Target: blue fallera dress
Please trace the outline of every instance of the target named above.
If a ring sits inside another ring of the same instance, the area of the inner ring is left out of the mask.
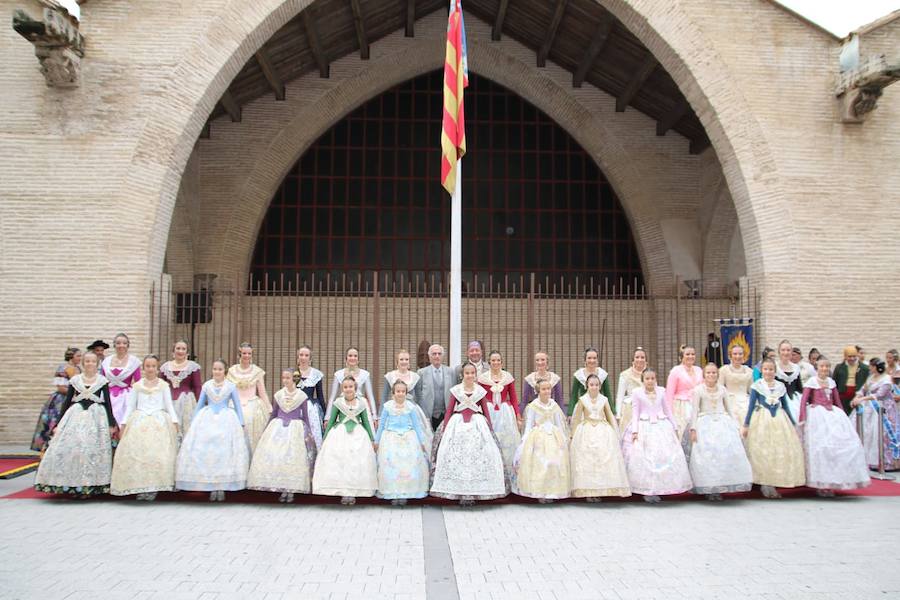
[[[233,491],[245,488],[249,464],[249,448],[243,429],[244,420],[241,405],[236,386],[226,379],[220,386],[212,379],[203,385],[197,407],[192,419],[192,425],[184,439],[178,455],[176,467],[176,488],[181,490],[204,491]]]

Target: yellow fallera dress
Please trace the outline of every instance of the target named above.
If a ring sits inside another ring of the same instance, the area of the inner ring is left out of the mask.
[[[632,401],[631,396],[634,390],[639,389],[642,385],[641,374],[636,372],[630,367],[620,373],[616,390],[616,399],[615,406],[619,423],[619,432],[622,434],[631,422],[632,416]]]
[[[719,371],[719,383],[725,387],[727,394],[729,412],[738,424],[742,424],[748,412],[750,387],[753,381],[753,370],[746,365],[742,365],[739,369],[734,369],[730,364],[722,367]]]
[[[523,440],[516,453],[514,460],[517,476],[517,494],[528,497],[547,499],[569,498],[571,487],[568,435],[565,416],[556,402],[551,397],[546,404],[539,399],[534,400],[526,406],[526,422]]]
[[[129,391],[123,422],[126,428],[114,457],[110,490],[111,495],[126,495],[174,490],[175,468],[178,447],[174,425],[180,423],[172,400],[170,384],[159,378],[152,385],[142,378]]]
[[[759,379],[751,385],[749,408],[744,423],[749,426],[747,441],[747,453],[753,470],[753,483],[763,485],[778,487],[796,487],[805,485],[806,481],[803,450],[792,419],[788,411],[788,401],[785,385],[775,380],[770,388],[764,379]]]
[[[607,398],[600,393],[594,400],[586,393],[577,401],[572,420],[572,439],[570,449],[572,476],[572,497],[631,496],[631,491],[625,463],[621,449],[619,433]]]
[[[255,450],[260,439],[269,422],[272,407],[264,386],[265,371],[256,365],[251,364],[248,370],[243,370],[240,364],[235,364],[228,370],[227,379],[236,386],[242,408],[245,425],[245,429],[251,453]]]

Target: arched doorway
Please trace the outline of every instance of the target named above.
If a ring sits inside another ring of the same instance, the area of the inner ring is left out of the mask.
[[[449,201],[438,181],[441,71],[412,79],[367,102],[335,125],[306,151],[276,190],[260,228],[253,255],[251,277],[276,285],[282,278],[311,284],[314,278],[372,282],[376,271],[382,274],[382,281],[443,282],[449,269]],[[593,278],[598,286],[616,286],[621,292],[626,281],[634,291],[643,288],[643,275],[631,228],[613,189],[588,153],[548,116],[515,94],[485,78],[472,74],[467,95],[468,152],[463,189],[464,208],[463,279],[465,290],[474,289],[477,280],[510,278],[529,290],[531,277],[569,287]]]

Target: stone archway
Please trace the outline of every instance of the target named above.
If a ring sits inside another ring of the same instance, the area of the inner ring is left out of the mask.
[[[444,23],[438,13],[419,23],[426,36],[405,39],[399,32],[364,64],[351,57],[334,69],[351,73],[343,79],[333,74],[334,83],[315,97],[307,90],[308,99],[294,111],[266,109],[265,118],[274,122],[256,125],[272,135],[267,139],[257,131],[243,140],[239,131],[225,133],[230,145],[258,154],[250,166],[234,166],[242,174],[234,180],[242,187],[225,197],[217,197],[223,215],[228,215],[227,226],[219,225],[220,234],[197,261],[199,270],[216,273],[228,280],[242,280],[246,276],[259,228],[271,199],[285,175],[310,144],[353,109],[399,83],[441,67],[444,54],[427,33],[438,35]],[[635,160],[650,149],[669,147],[680,160],[695,162],[699,159],[685,155],[682,140],[657,138],[643,122],[645,135],[635,135],[634,120],[647,120],[639,114],[629,115],[631,121],[615,121],[605,118],[608,98],[580,98],[567,89],[566,72],[534,69],[527,61],[527,49],[509,39],[501,43],[489,42],[489,26],[470,18],[469,52],[473,70],[513,91],[559,123],[593,157],[616,191],[629,218],[642,261],[643,271],[651,289],[668,291],[673,281],[672,265],[661,228],[660,196],[673,193],[670,188],[676,184],[674,175],[660,175],[654,162]],[[221,159],[234,155],[233,151],[215,154]],[[266,145],[253,141],[262,136]]]
[[[683,91],[708,131],[723,168],[735,204],[748,256],[747,265],[751,277],[790,269],[790,248],[783,245],[761,252],[765,240],[779,238],[779,216],[785,206],[778,173],[766,140],[712,44],[703,44],[704,36],[687,11],[658,0],[647,0],[633,5],[616,0],[599,2],[622,21],[653,52]],[[148,273],[159,273],[179,181],[193,144],[216,100],[243,64],[269,36],[310,2],[302,0],[279,2],[272,0],[260,6],[236,2],[213,22],[175,69],[168,92],[160,97],[153,115],[140,135],[126,189],[142,192],[155,209],[156,218],[147,243]],[[496,61],[493,75],[488,67],[483,74],[521,93]],[[644,251],[654,236],[648,232],[647,241],[639,242],[647,270],[666,267],[655,263],[654,253]],[[630,194],[622,185],[623,174],[606,164],[604,171],[625,198]],[[224,30],[231,34],[228,39],[240,40],[225,53],[212,42]],[[494,54],[490,43],[472,46],[473,62]],[[440,45],[418,41],[428,47],[424,56],[439,55]],[[570,115],[568,128],[578,131],[578,115]],[[248,182],[248,191],[256,192],[259,181]],[[634,223],[638,238],[644,238],[640,223]],[[546,93],[553,93],[553,86],[544,84]],[[169,160],[155,160],[162,155]]]

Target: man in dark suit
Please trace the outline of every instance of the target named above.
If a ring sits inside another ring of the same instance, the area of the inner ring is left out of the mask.
[[[436,430],[443,419],[449,402],[451,388],[456,383],[454,378],[452,369],[442,363],[444,352],[444,348],[438,344],[434,344],[428,348],[429,365],[418,370],[420,381],[414,392],[416,402],[425,414],[431,418],[432,426]]]
[[[849,344],[843,351],[844,361],[835,366],[832,376],[836,383],[839,396],[846,411],[849,415],[852,409],[850,405],[857,391],[861,389],[868,377],[869,373],[868,367],[860,362],[857,347]]]

